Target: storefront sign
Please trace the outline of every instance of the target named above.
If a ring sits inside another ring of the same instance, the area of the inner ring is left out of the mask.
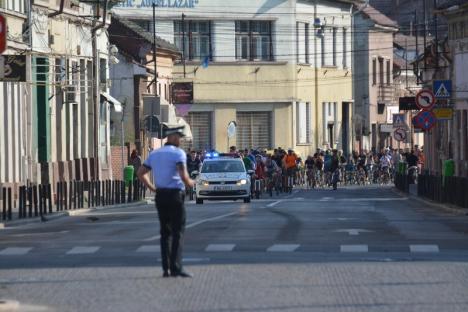
[[[199,4],[199,0],[125,0],[114,7],[121,8],[147,8],[152,7],[153,3],[154,2],[158,8],[195,8]]]
[[[2,55],[0,58],[0,81],[24,82],[26,81],[26,55]]]
[[[171,85],[172,101],[172,103],[176,105],[181,104],[193,104],[193,82],[176,82]]]

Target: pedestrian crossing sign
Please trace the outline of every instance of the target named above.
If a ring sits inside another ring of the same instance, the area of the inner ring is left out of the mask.
[[[452,81],[450,80],[435,80],[433,84],[433,91],[435,95],[436,98],[441,99],[447,99],[451,97],[452,89]]]
[[[393,128],[407,128],[407,126],[405,120],[405,115],[403,114],[393,114]]]

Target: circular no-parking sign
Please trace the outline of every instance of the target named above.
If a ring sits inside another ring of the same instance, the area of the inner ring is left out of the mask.
[[[415,117],[415,121],[420,129],[427,131],[431,129],[435,126],[437,119],[435,115],[432,111],[422,111]]]
[[[396,128],[393,134],[394,139],[400,142],[402,142],[406,140],[407,136],[407,131],[405,129],[401,128]]]
[[[430,110],[435,105],[435,101],[436,101],[434,93],[430,90],[422,90],[417,94],[416,99],[416,104],[420,109],[425,110]]]

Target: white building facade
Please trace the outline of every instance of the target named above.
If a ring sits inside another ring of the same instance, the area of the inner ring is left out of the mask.
[[[310,153],[319,147],[327,146],[351,150],[352,85],[351,78],[351,22],[352,6],[351,1],[286,1],[244,0],[233,2],[215,0],[181,1],[157,1],[156,16],[156,31],[158,36],[174,44],[184,51],[185,60],[175,67],[174,81],[194,81],[194,103],[186,119],[191,126],[193,138],[190,148],[226,150],[230,144],[241,148],[255,148],[292,147],[302,154]],[[151,1],[129,1],[113,9],[114,14],[133,20],[151,32],[153,28]],[[231,120],[237,122],[237,136],[227,139],[227,126]]]

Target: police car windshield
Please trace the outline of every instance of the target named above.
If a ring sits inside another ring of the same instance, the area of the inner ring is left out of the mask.
[[[245,169],[242,162],[240,161],[209,161],[211,162],[206,162],[203,164],[201,172],[204,173],[211,173],[232,172],[245,172]]]

